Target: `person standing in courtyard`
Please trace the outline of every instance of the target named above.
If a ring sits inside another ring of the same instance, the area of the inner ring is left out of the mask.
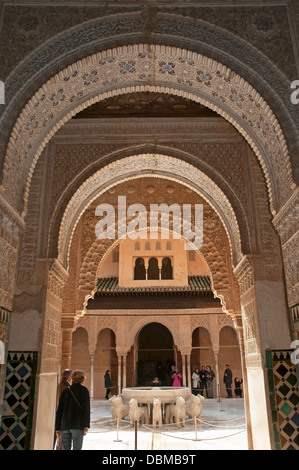
[[[227,394],[227,398],[232,398],[232,377],[233,375],[231,369],[229,368],[229,364],[226,364],[225,366],[224,377],[224,381],[226,389]]]
[[[87,433],[90,426],[90,398],[88,389],[83,384],[86,378],[85,372],[81,370],[75,370],[72,374],[72,385],[63,391],[60,397],[56,413],[55,428],[57,438],[61,437],[62,443],[62,450],[82,450],[83,438]]]
[[[180,387],[182,386],[181,381],[182,379],[182,375],[176,367],[175,372],[172,376],[173,382],[172,386],[175,387]]]
[[[106,372],[104,376],[105,386],[106,392],[105,399],[109,400],[109,395],[111,391],[112,385],[111,378],[111,374],[110,370],[106,370]]]
[[[56,409],[57,408],[60,396],[63,391],[70,386],[72,382],[71,380],[72,370],[70,369],[65,369],[62,373],[61,375],[61,379],[57,386]],[[62,444],[61,437],[58,438],[55,432],[54,441],[54,448],[57,450],[62,450]]]
[[[175,370],[175,366],[176,365],[172,364],[169,370],[169,381],[170,383],[168,384],[172,386],[173,384],[173,380],[172,376],[174,375],[176,368]]]
[[[200,381],[199,374],[199,370],[200,369],[196,368],[193,373],[192,376],[192,392],[194,395],[198,395],[199,391]]]
[[[202,366],[200,371],[199,374],[200,385],[200,389],[199,391],[200,395],[204,396],[204,389],[206,389],[206,370],[205,366]],[[207,395],[207,390],[206,393]]]
[[[214,372],[208,364],[206,367],[206,382],[207,394],[207,398],[213,398],[213,380],[215,376]]]

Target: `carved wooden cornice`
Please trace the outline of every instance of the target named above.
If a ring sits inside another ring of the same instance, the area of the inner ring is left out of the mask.
[[[216,141],[220,140],[223,142],[235,141],[234,142],[242,140],[241,136],[231,124],[220,117],[216,118],[201,118],[191,117],[187,119],[172,117],[171,119],[158,117],[154,118],[149,118],[141,117],[139,118],[115,118],[111,119],[107,118],[97,119],[73,119],[66,123],[52,138],[52,143],[79,142],[99,142],[103,141],[107,143],[108,138],[119,142],[120,137],[126,138],[126,143],[129,136],[143,135],[158,135],[162,137],[173,136],[178,140],[186,141],[186,138],[193,140]]]

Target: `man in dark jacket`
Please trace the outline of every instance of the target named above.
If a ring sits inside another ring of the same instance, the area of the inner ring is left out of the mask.
[[[73,450],[82,450],[83,438],[87,433],[90,426],[90,398],[88,389],[82,385],[86,377],[84,372],[80,370],[75,370],[72,374],[72,385],[68,388],[64,390],[60,396],[56,415],[55,428],[57,437],[61,436],[62,442],[62,450],[71,450],[72,445],[73,443]]]
[[[207,373],[205,367],[206,366],[202,366],[200,371],[199,374],[200,385],[200,389],[199,391],[200,395],[204,396],[204,389],[206,389],[206,393],[207,393],[206,378]]]
[[[232,372],[229,367],[229,363],[225,365],[224,377],[224,381],[226,388],[227,394],[227,398],[232,398]]]

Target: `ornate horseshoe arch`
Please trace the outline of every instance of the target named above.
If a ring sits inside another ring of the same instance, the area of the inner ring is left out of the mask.
[[[146,154],[123,158],[112,163],[97,172],[83,183],[71,199],[64,213],[60,228],[58,246],[58,259],[64,266],[68,266],[69,253],[72,237],[79,219],[90,204],[98,197],[110,188],[122,182],[141,177],[160,177],[178,182],[192,189],[205,199],[220,217],[229,239],[232,254],[232,258],[234,263],[242,258],[240,233],[237,220],[232,207],[226,196],[214,182],[203,173],[191,165],[178,159],[163,155]]]
[[[275,215],[281,204],[288,197],[295,186],[292,180],[292,172],[285,139],[278,122],[269,106],[253,87],[241,77],[220,63],[194,52],[166,46],[137,44],[98,53],[77,62],[61,71],[39,89],[24,108],[15,125],[11,135],[4,163],[2,186],[5,195],[14,207],[18,207],[21,200],[25,204],[22,211],[25,212],[32,174],[37,160],[46,144],[60,127],[75,114],[94,103],[109,97],[125,93],[148,91],[174,94],[197,101],[217,112],[233,125],[244,137],[256,153],[264,172],[267,183],[272,214]]]

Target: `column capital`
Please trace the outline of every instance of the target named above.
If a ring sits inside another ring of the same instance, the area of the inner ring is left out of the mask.
[[[191,350],[188,346],[188,348],[184,347],[180,349],[180,352],[182,356],[190,356],[191,354]]]
[[[116,353],[119,358],[124,356],[125,357],[126,357],[128,353],[129,352],[125,349],[118,348],[116,345]]]
[[[62,312],[61,325],[62,330],[70,330],[73,332],[75,329],[77,325],[77,320],[72,316],[68,315],[64,316],[64,315]]]

